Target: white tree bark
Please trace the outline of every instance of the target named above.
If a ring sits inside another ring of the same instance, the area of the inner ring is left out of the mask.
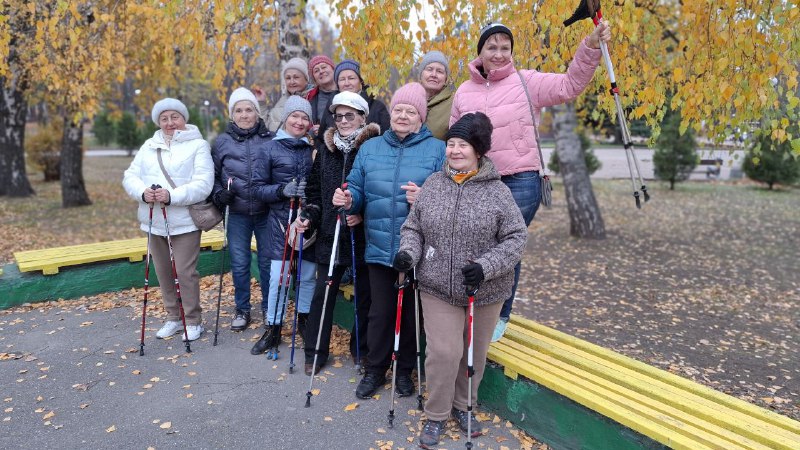
[[[570,235],[581,238],[604,239],[605,235],[604,223],[594,194],[585,161],[585,156],[580,144],[579,138],[576,132],[577,120],[573,102],[553,108],[555,112],[554,123],[556,146],[560,170],[564,184],[570,221]]]

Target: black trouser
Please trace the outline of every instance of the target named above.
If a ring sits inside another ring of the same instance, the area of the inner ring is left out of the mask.
[[[367,334],[369,345],[367,372],[384,374],[390,366],[394,343],[398,291],[395,287],[399,273],[390,267],[374,264],[367,264],[369,271],[372,303],[369,312],[369,322]],[[410,284],[404,291],[402,311],[397,374],[410,374],[416,363],[416,343],[414,301],[414,292]]]
[[[306,326],[304,347],[306,363],[313,363],[315,348],[318,334],[326,288],[328,267],[320,264],[318,268],[318,277]],[[355,269],[356,273],[356,298],[358,310],[358,342],[362,358],[366,356],[368,351],[367,341],[368,317],[370,306],[370,282],[366,265],[357,265]],[[324,314],[325,319],[322,323],[322,332],[319,349],[318,365],[327,364],[333,319],[333,312],[339,291],[340,282],[347,266],[334,266],[329,292]],[[352,356],[357,355],[356,349],[355,326],[351,332],[350,349]]]

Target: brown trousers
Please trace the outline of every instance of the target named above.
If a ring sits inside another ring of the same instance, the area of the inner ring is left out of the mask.
[[[200,246],[201,234],[199,230],[192,232],[171,236],[176,267],[185,317],[187,325],[201,325],[201,308],[199,298],[199,275],[197,268]],[[165,307],[168,321],[180,321],[180,311],[178,303],[167,238],[153,234],[151,241],[151,252]]]
[[[425,367],[428,398],[424,409],[428,420],[440,421],[448,419],[452,408],[467,411],[468,395],[467,363],[468,349],[468,308],[452,305],[429,294],[421,292],[421,299],[427,342]],[[472,383],[472,394],[473,406],[477,401],[477,392],[485,369],[486,357],[493,332],[503,304],[503,301],[474,308],[473,321],[473,361],[474,373]]]

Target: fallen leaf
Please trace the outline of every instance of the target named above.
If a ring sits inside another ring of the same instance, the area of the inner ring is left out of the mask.
[[[137,369],[138,370],[134,370],[133,369],[132,374],[136,375],[140,375],[141,373],[141,371]]]
[[[153,384],[148,383],[143,386],[144,389],[149,389],[153,387]]]
[[[358,402],[354,402],[354,403],[349,404],[343,409],[346,411],[352,411],[358,408],[359,404]]]
[[[319,395],[320,391],[320,389],[316,388],[317,389],[312,389],[312,395],[316,396]]]
[[[80,409],[84,409],[88,407],[90,405],[87,403],[86,403],[79,405],[79,407]]]
[[[43,419],[46,420],[51,418],[55,416],[55,413],[52,411],[49,412],[43,416]]]
[[[324,421],[328,421],[329,422],[333,421],[333,418],[329,416],[325,416],[327,417],[324,417]]]
[[[165,422],[158,426],[162,429],[167,429],[171,428],[172,425],[171,422]]]
[[[80,327],[84,327],[92,325],[94,323],[91,321],[85,321],[80,324]]]
[[[111,426],[105,430],[107,433],[111,433],[116,431],[116,427],[117,426],[113,425]]]

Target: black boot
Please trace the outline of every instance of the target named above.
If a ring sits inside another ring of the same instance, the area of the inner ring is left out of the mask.
[[[303,340],[305,341],[305,336],[306,326],[308,319],[309,313],[298,313],[298,332]]]
[[[377,390],[385,384],[386,380],[385,376],[383,374],[372,372],[367,372],[359,384],[356,391],[356,397],[363,399],[368,399],[372,397]]]
[[[267,325],[266,330],[260,339],[255,344],[250,351],[252,355],[257,355],[262,354],[268,349],[274,346],[278,338],[279,340],[280,326],[274,325]]]

